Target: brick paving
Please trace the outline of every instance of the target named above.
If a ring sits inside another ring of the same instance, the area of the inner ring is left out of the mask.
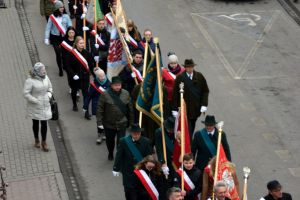
[[[0,156],[0,164],[4,165],[7,169],[4,174],[5,180],[9,183],[8,192],[8,200],[29,199],[33,200],[37,199],[50,200],[68,199],[64,183],[59,169],[57,157],[50,132],[48,127],[48,141],[51,152],[45,153],[40,150],[33,147],[33,135],[31,127],[31,119],[25,119],[26,109],[26,102],[22,95],[23,85],[29,70],[32,65],[28,52],[24,38],[19,18],[16,9],[12,7],[0,10],[0,47],[0,92],[1,96],[0,101],[0,148],[3,152]]]

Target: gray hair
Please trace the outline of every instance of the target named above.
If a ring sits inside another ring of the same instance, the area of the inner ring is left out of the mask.
[[[224,187],[227,188],[227,186],[225,182],[221,181],[217,181],[215,185],[214,186],[214,192],[215,192],[220,188]]]
[[[168,189],[167,192],[167,199],[169,199],[173,194],[174,193],[181,193],[181,189],[177,187],[172,187]]]

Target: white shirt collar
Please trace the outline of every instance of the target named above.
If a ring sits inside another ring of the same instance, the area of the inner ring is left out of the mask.
[[[208,134],[210,134],[214,135],[215,131],[215,130],[214,128],[212,132],[209,132],[207,131]]]

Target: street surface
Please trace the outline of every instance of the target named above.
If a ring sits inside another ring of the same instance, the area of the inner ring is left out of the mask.
[[[284,190],[291,193],[294,199],[300,199],[299,185],[300,181],[300,136],[299,132],[300,124],[300,81],[299,77],[300,45],[300,28],[281,7],[277,1],[266,0],[252,1],[245,1],[181,0],[124,0],[123,3],[127,16],[135,21],[141,32],[146,28],[152,29],[155,36],[159,37],[165,61],[167,51],[175,51],[182,64],[186,58],[193,58],[197,64],[196,69],[202,72],[207,79],[210,90],[208,113],[216,116],[216,120],[225,122],[224,128],[231,148],[233,161],[236,165],[240,182],[241,189],[243,184],[243,174],[242,169],[245,165],[251,168],[248,192],[248,199],[258,199],[267,193],[266,184],[269,180],[277,179],[284,185]],[[62,78],[58,77],[58,69],[55,62],[53,47],[43,45],[45,19],[39,15],[39,4],[29,0],[24,0],[24,4],[41,61],[48,66],[47,71],[53,84],[61,115],[60,121],[65,141],[73,161],[74,169],[80,184],[80,189],[85,199],[119,200],[124,198],[121,178],[113,178],[111,172],[113,163],[108,161],[105,143],[99,146],[95,144],[96,134],[96,126],[95,119],[88,121],[83,118],[83,111],[74,114],[67,84],[66,75]],[[203,115],[197,122],[197,129],[202,128]],[[27,61],[19,63],[29,68],[31,64]],[[21,98],[19,89],[18,96],[9,98]],[[28,134],[31,130],[27,126]],[[4,93],[5,87],[0,90]],[[24,49],[19,50],[26,53]]]

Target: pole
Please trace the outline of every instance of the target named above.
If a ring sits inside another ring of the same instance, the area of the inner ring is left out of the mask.
[[[251,171],[249,167],[245,167],[243,168],[244,176],[244,182],[243,195],[243,199],[241,200],[247,200],[247,188],[248,184],[247,186],[247,181],[249,177],[249,175]]]
[[[163,100],[162,85],[161,74],[160,69],[161,71],[160,64],[160,57],[158,48],[158,44],[159,40],[158,38],[154,38],[154,42],[156,47],[155,49],[156,59],[157,77],[158,86],[159,94],[159,104],[161,116],[161,123],[162,135],[163,153],[166,166],[167,164],[167,158],[166,149],[165,136],[164,127],[163,106]]]
[[[184,92],[184,84],[183,82],[179,84],[180,90],[180,118],[181,122],[180,127],[181,125],[181,140],[180,138],[181,144],[181,159],[182,161],[181,166],[182,170],[181,179],[181,190],[184,191],[184,172],[183,161],[183,157],[185,154],[185,133],[184,120],[185,104],[183,96]]]
[[[142,75],[144,80],[146,74],[147,66],[148,63],[146,62],[144,62],[148,60],[148,42],[146,41],[145,47],[144,58],[143,69],[143,73]],[[142,116],[143,114],[140,110],[139,115],[139,124],[141,128],[142,126]]]
[[[87,31],[83,30],[84,45],[84,49],[86,49],[86,32]],[[84,16],[86,13],[86,11],[85,0],[83,0],[82,7]],[[86,17],[84,17],[83,20],[83,27],[87,26],[86,25]]]
[[[222,134],[223,121],[221,121],[220,123],[219,121],[218,128],[218,137],[217,150],[216,161],[215,168],[214,181],[214,185],[216,184],[218,176],[219,160],[220,153],[220,149]],[[214,200],[214,196],[215,196],[213,191],[213,200]]]
[[[110,7],[111,13],[113,17],[114,23],[117,29],[119,36],[120,39],[122,44],[123,48],[125,51],[127,62],[130,68],[131,72],[134,72],[133,68],[131,64],[131,60],[129,54],[130,53],[126,51],[128,50],[124,47],[126,47],[126,43],[124,38],[117,24],[117,19],[115,14],[112,9],[112,7]],[[138,85],[138,82],[136,76],[134,79],[136,85]]]

